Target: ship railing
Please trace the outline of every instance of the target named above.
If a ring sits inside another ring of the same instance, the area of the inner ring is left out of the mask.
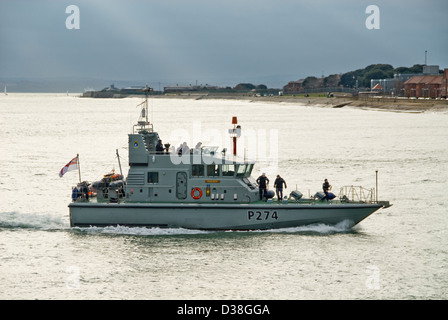
[[[190,148],[187,150],[189,151],[184,154],[190,154],[197,155],[197,154],[214,156],[217,152],[216,152],[219,147],[217,146],[202,146],[204,147],[196,148]],[[147,151],[151,154],[172,154],[177,153],[175,148],[169,144],[165,144],[164,147],[164,151]],[[182,154],[177,154],[180,155]]]
[[[149,133],[153,132],[153,126],[150,122],[146,121],[138,121],[137,124],[133,125],[133,133],[145,133],[145,132]]]
[[[350,185],[352,186],[345,186],[341,187],[339,194],[339,198],[344,201],[358,202],[369,203],[376,203],[375,188],[370,188],[370,189],[362,187],[363,186],[356,186]]]
[[[197,148],[193,149],[193,153],[198,152],[199,152],[204,155],[208,155],[213,156],[216,154],[219,147],[217,146],[202,146],[199,151]]]

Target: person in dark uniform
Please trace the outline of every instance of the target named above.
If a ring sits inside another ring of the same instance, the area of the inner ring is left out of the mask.
[[[274,183],[274,188],[276,188],[276,192],[278,200],[279,202],[283,197],[283,183],[284,185],[286,190],[287,186],[286,183],[283,178],[280,177],[280,175],[277,175],[277,177]]]
[[[266,176],[265,173],[261,173],[263,174],[255,181],[258,183],[259,187],[259,192],[260,200],[263,200],[267,195],[267,184],[269,184],[269,180]]]
[[[325,194],[325,195],[322,199],[322,201],[327,200],[328,202],[328,193],[331,188],[331,186],[328,181],[328,179],[325,179],[323,185],[322,184],[323,191]]]
[[[164,147],[162,143],[162,140],[158,140],[158,142],[156,146],[156,153],[159,154],[163,154],[164,152]]]
[[[323,190],[326,195],[327,195],[330,188],[331,187],[328,181],[328,179],[325,179],[322,188],[323,186]]]

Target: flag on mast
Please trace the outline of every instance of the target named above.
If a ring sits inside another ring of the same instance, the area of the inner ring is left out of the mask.
[[[74,158],[62,168],[59,174],[59,177],[62,177],[65,173],[69,171],[76,170],[79,168],[78,163],[78,155]]]

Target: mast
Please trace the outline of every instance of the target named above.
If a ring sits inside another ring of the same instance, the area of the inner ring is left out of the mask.
[[[152,132],[152,124],[151,126],[149,121],[148,100],[148,96],[149,92],[153,90],[151,87],[147,86],[146,87],[143,91],[145,92],[145,100],[141,103],[136,106],[139,107],[137,106],[142,106],[142,107],[139,119],[137,126],[139,126],[138,131],[149,130],[147,131]],[[136,126],[134,124],[134,131],[135,133],[135,128]]]
[[[80,167],[79,154],[77,154],[77,163],[78,169],[79,179],[80,184],[81,182],[81,178]]]
[[[378,170],[376,170],[376,188],[375,195],[376,199],[375,199],[377,203],[378,201]]]
[[[148,125],[149,123],[149,114],[148,99],[148,95],[151,90],[151,89],[147,84],[146,87],[144,91],[145,93],[144,109],[145,111],[145,120]]]
[[[122,170],[120,159],[119,152],[118,154],[118,149],[116,149],[116,153],[118,160],[118,162],[120,170],[120,174],[123,175]]]

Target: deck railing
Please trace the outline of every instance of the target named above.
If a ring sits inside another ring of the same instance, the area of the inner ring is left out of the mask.
[[[345,196],[347,200],[355,202],[362,202],[371,203],[376,202],[375,192],[375,188],[368,189],[361,186],[356,186],[350,185],[352,186],[347,186],[341,187],[339,194],[339,196],[342,200]]]

